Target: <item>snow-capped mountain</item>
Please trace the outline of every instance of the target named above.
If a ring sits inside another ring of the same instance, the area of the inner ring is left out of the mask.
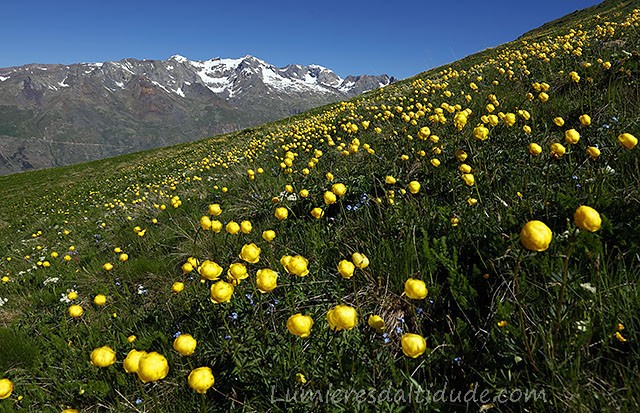
[[[375,76],[365,75],[342,78],[327,68],[317,65],[290,65],[279,68],[250,55],[237,59],[216,58],[204,61],[192,61],[178,54],[166,60],[148,60],[126,59],[114,62],[69,64],[35,64],[0,69],[0,175],[35,168],[68,164],[191,140],[252,126],[301,112],[318,106],[352,97],[367,91],[388,85],[393,79],[386,75]]]

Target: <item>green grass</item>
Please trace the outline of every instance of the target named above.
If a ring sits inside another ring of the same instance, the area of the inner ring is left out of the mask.
[[[617,140],[622,132],[639,136],[640,14],[629,1],[609,1],[551,23],[513,42],[353,99],[249,130],[191,143],[84,164],[0,178],[0,242],[5,248],[0,267],[6,282],[0,283],[0,375],[14,382],[13,394],[0,402],[0,411],[139,411],[178,412],[231,410],[256,411],[559,411],[636,411],[640,402],[638,338],[640,293],[640,169],[637,149],[624,149]],[[215,305],[209,298],[212,282],[181,268],[189,258],[215,261],[226,271],[250,242],[262,248],[258,263],[244,263],[250,275],[236,286],[230,301]],[[121,365],[131,348],[164,354],[171,369],[165,379],[144,384]],[[521,246],[519,233],[529,220],[542,220],[551,230],[554,238],[546,251],[532,252]],[[356,308],[358,319],[354,329],[332,331],[326,313],[340,303]],[[202,215],[223,222],[249,220],[254,228],[247,234],[212,233],[199,225]],[[186,377],[197,366],[210,366],[216,379],[204,396],[190,389]],[[597,209],[603,222],[595,233],[578,228],[572,216],[581,204]],[[409,332],[426,338],[427,351],[413,359],[402,354],[401,337]],[[295,337],[287,329],[287,319],[298,312],[315,320],[308,338]],[[366,254],[371,264],[343,280],[336,267],[357,252]],[[279,272],[277,288],[265,294],[258,292],[256,271],[265,267]],[[286,255],[306,257],[310,274],[302,277],[287,273],[280,260]],[[105,345],[116,351],[117,363],[103,368],[91,365],[90,352]],[[182,356],[171,346],[178,333],[190,333],[198,342],[194,355]],[[423,279],[429,291],[425,300],[412,299],[402,292],[408,278]],[[486,123],[492,94],[499,103],[494,112],[515,113],[515,125]],[[322,198],[337,181],[346,185],[347,193],[330,206]],[[459,150],[464,150],[476,184],[469,186],[461,178]],[[386,325],[383,335],[367,325],[369,315],[381,315]],[[576,145],[565,143],[564,132],[574,127],[582,136]],[[488,140],[474,139],[473,129],[484,122],[489,130]],[[549,154],[551,143],[563,143],[567,154],[557,158]],[[80,304],[85,312],[79,319],[68,315],[69,305]],[[289,218],[279,222],[274,216],[275,207],[287,207]],[[455,115],[469,108],[466,125],[454,126]],[[549,101],[541,102],[536,87],[548,83]],[[419,130],[426,125],[439,139],[420,139]],[[526,149],[534,141],[544,150],[536,157]],[[106,306],[92,304],[95,294],[107,295]],[[270,243],[260,235],[269,228],[278,234]],[[221,216],[209,215],[210,203],[222,206]],[[596,145],[602,154],[594,160],[585,151]],[[411,180],[422,184],[416,195],[407,191]],[[170,289],[175,281],[184,282],[184,290],[176,294]],[[129,254],[127,262],[119,262],[115,247]],[[309,214],[317,206],[325,212],[319,220]],[[446,122],[437,122],[436,108],[441,108]],[[65,298],[72,289],[79,296],[71,303]],[[591,115],[590,125],[580,123],[581,114]],[[574,70],[581,76],[577,83],[568,74]]]

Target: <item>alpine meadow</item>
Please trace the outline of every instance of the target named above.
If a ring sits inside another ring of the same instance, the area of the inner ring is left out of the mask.
[[[0,177],[0,412],[75,412],[336,411],[541,412],[638,411],[640,404],[640,154],[640,9],[634,0],[609,0],[543,25],[516,40],[350,99],[257,127],[193,142],[81,164]]]

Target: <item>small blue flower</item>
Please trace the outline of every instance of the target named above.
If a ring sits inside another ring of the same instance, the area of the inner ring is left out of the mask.
[[[137,405],[141,404],[144,401],[140,398],[136,398],[135,403]]]
[[[226,340],[231,340],[231,336],[229,335],[225,335],[224,338]]]
[[[396,326],[395,332],[396,330],[396,334],[402,334],[403,330],[399,325],[397,328]]]
[[[462,361],[461,357],[455,357],[453,361],[454,361],[455,364],[460,364],[461,360]]]
[[[177,331],[177,332],[173,334],[173,338],[175,339],[176,338],[182,334],[180,331]]]
[[[230,316],[228,317],[232,320],[236,320],[238,319],[238,315],[237,312],[232,312]]]

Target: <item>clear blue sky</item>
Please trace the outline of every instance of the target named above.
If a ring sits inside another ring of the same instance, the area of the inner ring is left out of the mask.
[[[187,1],[109,0],[5,0],[0,7],[0,68],[31,63],[55,63],[100,62],[132,57],[142,59],[165,59],[176,53],[194,60],[206,60],[214,57],[235,58],[251,54],[279,67],[289,64],[317,64],[328,67],[341,76],[385,73],[398,78],[405,78],[487,48],[513,40],[525,32],[573,11],[598,4],[601,0],[541,0],[537,1],[503,0],[413,0],[409,1],[347,0],[264,0]]]

